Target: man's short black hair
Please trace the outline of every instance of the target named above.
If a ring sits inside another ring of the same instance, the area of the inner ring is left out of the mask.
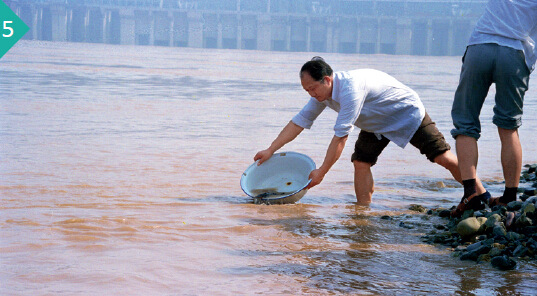
[[[332,76],[333,71],[331,67],[326,63],[322,57],[316,56],[309,61],[305,63],[302,67],[300,71],[300,77],[302,78],[304,72],[308,73],[315,81],[322,81],[325,76]]]

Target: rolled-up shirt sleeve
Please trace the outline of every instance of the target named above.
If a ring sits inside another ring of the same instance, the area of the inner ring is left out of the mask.
[[[292,122],[301,127],[306,129],[310,129],[313,124],[315,120],[322,112],[326,107],[326,105],[320,102],[313,98],[311,98],[301,111],[292,118]]]

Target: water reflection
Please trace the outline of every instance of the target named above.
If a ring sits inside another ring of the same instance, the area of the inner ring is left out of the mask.
[[[432,285],[423,275],[437,263],[423,261],[417,266],[408,266],[408,260],[416,261],[416,256],[435,256],[435,251],[426,246],[422,246],[417,238],[410,233],[380,219],[380,213],[361,206],[343,205],[332,211],[329,217],[314,211],[308,211],[304,208],[290,215],[280,213],[278,217],[267,219],[246,219],[247,224],[263,226],[271,226],[297,236],[297,240],[303,242],[297,250],[290,250],[286,241],[281,241],[279,245],[271,245],[266,249],[234,251],[232,255],[262,257],[269,256],[281,256],[283,262],[272,265],[261,264],[247,267],[247,273],[273,273],[306,277],[310,286],[323,290],[345,293],[352,292],[384,293],[393,289],[397,291],[432,292],[437,291],[437,283]],[[243,268],[225,270],[230,273],[244,273]]]

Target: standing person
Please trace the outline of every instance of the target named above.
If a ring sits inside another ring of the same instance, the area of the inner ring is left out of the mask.
[[[478,160],[478,141],[481,131],[479,116],[482,106],[492,83],[496,83],[496,91],[493,122],[497,127],[501,143],[501,160],[505,183],[505,189],[502,197],[483,200],[490,206],[505,204],[516,199],[522,163],[522,151],[518,132],[521,122],[524,95],[528,87],[529,77],[535,66],[537,53],[535,43],[537,39],[537,1],[490,0],[484,13],[478,21],[469,41],[463,60],[459,83],[455,96],[451,113],[454,127],[451,133],[456,140],[456,148],[464,189],[464,194],[459,205],[451,214],[456,216],[482,201],[472,201],[476,196],[476,172]]]
[[[309,129],[315,120],[327,106],[339,113],[334,126],[335,133],[329,145],[322,165],[310,173],[309,178],[312,180],[308,188],[318,185],[341,155],[348,136],[356,125],[361,129],[351,160],[354,165],[354,185],[358,204],[369,204],[374,190],[374,182],[370,167],[376,163],[378,157],[390,141],[403,148],[410,142],[414,146],[431,161],[448,169],[456,180],[461,183],[461,179],[456,156],[450,151],[450,146],[428,115],[417,93],[386,73],[371,69],[361,69],[343,72],[333,72],[332,68],[320,57],[315,57],[303,65],[300,71],[301,85],[311,97],[301,111],[290,121],[267,149],[260,151],[253,158],[260,165],[286,144],[296,138],[305,128]],[[480,194],[488,194],[478,181]]]

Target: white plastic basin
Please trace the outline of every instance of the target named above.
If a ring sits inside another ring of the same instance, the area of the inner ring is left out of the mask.
[[[260,202],[270,204],[276,204],[293,203],[301,199],[307,191],[306,186],[312,181],[308,179],[310,172],[316,168],[314,161],[306,155],[295,152],[283,152],[276,153],[268,160],[258,166],[256,162],[249,166],[242,175],[240,184],[243,191],[249,196],[254,198],[254,202]]]

